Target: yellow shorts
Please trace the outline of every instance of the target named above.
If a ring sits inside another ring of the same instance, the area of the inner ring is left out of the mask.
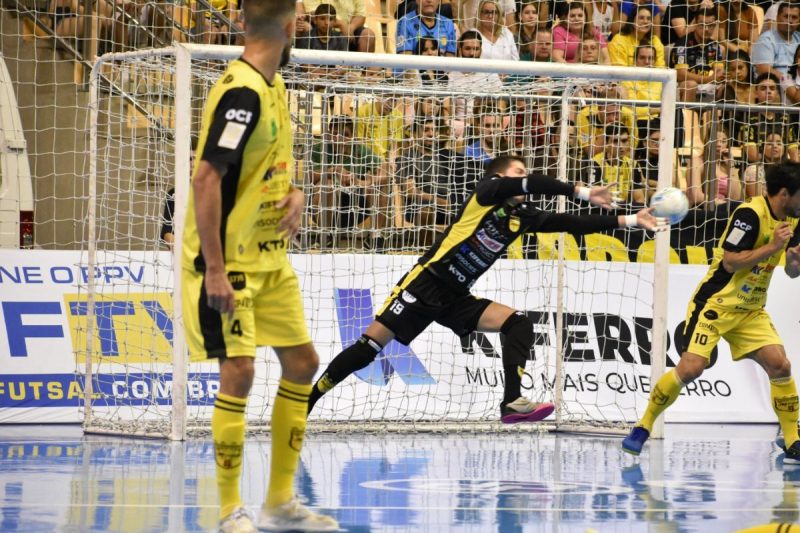
[[[683,350],[710,359],[712,351],[722,337],[729,343],[733,360],[738,360],[767,345],[783,345],[768,313],[763,308],[751,311],[729,311],[708,303],[700,306],[692,300],[688,308],[684,333]]]
[[[256,346],[288,347],[302,345],[311,342],[304,316],[304,310],[298,281],[292,266],[288,264],[284,268],[275,271],[247,273],[229,272],[228,277],[235,291],[236,306],[232,319],[221,315],[208,307],[203,283],[204,275],[190,270],[183,270],[182,295],[186,340],[191,360],[197,361],[212,358],[246,356],[255,357]]]

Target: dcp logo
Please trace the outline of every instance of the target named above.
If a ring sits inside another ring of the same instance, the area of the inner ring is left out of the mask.
[[[252,118],[252,112],[244,110],[238,109],[229,109],[225,115],[226,120],[234,120],[237,122],[249,124]]]

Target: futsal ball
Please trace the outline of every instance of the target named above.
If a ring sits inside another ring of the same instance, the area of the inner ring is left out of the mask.
[[[670,224],[677,224],[685,218],[689,209],[689,203],[687,197],[680,189],[673,187],[667,187],[655,193],[651,198],[650,205],[654,210],[654,216],[667,218]]]

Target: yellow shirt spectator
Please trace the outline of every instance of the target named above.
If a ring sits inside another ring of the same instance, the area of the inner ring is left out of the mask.
[[[636,146],[636,131],[634,115],[630,108],[622,107],[618,104],[607,104],[603,105],[593,105],[584,107],[579,113],[577,119],[577,128],[579,145],[587,157],[592,158],[603,149],[603,141],[606,125],[618,122],[626,127],[631,136],[631,145]]]
[[[360,105],[356,115],[356,136],[364,141],[372,151],[383,159],[392,159],[396,156],[399,145],[403,139],[403,129],[404,125],[402,112],[396,105],[396,100],[392,98],[379,98],[376,102]]]
[[[354,16],[367,17],[366,8],[364,0],[303,0],[303,5],[307,14],[311,14],[315,11],[319,4],[324,3],[330,4],[335,8],[337,18],[345,23],[349,24]]]
[[[608,45],[608,51],[612,65],[629,66],[635,66],[634,58],[636,49],[640,42],[634,33],[626,35],[620,33],[614,36]],[[658,37],[653,34],[650,44],[656,49],[655,67],[666,67],[665,61],[664,46]]]

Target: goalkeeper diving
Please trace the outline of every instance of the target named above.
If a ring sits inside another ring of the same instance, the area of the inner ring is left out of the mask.
[[[567,184],[542,175],[528,174],[523,159],[515,156],[500,156],[487,164],[484,177],[462,206],[455,220],[437,241],[399,281],[371,323],[356,342],[337,355],[314,386],[309,398],[309,413],[320,398],[352,373],[369,365],[392,338],[407,346],[434,321],[450,329],[460,337],[475,331],[502,333],[502,363],[505,377],[500,413],[502,423],[537,422],[553,413],[554,405],[548,402],[538,403],[521,396],[521,380],[534,340],[533,324],[525,314],[502,304],[470,294],[472,286],[521,234],[539,232],[553,233],[564,232],[579,235],[626,227],[637,227],[660,231],[668,227],[665,219],[655,217],[648,207],[628,216],[556,214],[540,210],[525,200],[528,194],[575,197],[606,209],[614,206],[614,199],[609,186],[589,188]]]

